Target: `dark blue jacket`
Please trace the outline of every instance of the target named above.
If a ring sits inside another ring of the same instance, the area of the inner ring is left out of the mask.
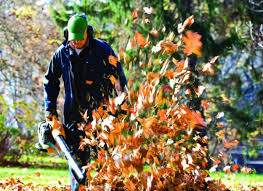
[[[48,69],[45,75],[44,88],[45,110],[51,112],[56,111],[57,107],[56,103],[60,88],[59,89],[60,82],[59,78],[62,76],[64,83],[65,91],[64,114],[64,123],[66,124],[70,122],[83,120],[80,113],[87,109],[90,111],[95,108],[106,98],[112,94],[113,86],[109,78],[112,74],[116,79],[120,79],[122,89],[124,90],[124,87],[127,83],[121,64],[118,62],[116,67],[109,63],[109,56],[111,55],[116,56],[111,47],[106,42],[92,38],[89,41],[89,45],[81,51],[79,57],[76,53],[65,40],[62,45],[57,49],[52,58]]]

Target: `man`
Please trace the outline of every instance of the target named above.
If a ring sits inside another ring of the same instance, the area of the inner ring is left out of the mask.
[[[88,122],[92,121],[92,110],[98,108],[103,101],[110,96],[115,89],[119,93],[123,92],[124,88],[127,83],[121,64],[118,62],[116,67],[109,62],[109,56],[113,56],[116,57],[111,47],[105,42],[94,38],[89,31],[89,27],[85,15],[74,15],[69,20],[67,25],[68,37],[56,51],[53,56],[46,74],[44,83],[46,119],[52,119],[53,116],[57,116],[56,103],[59,92],[60,77],[62,76],[64,82],[65,92],[64,112],[63,119],[66,135],[66,141],[80,160],[82,166],[88,162],[90,153],[88,149],[81,151],[79,149],[80,136],[85,136],[84,132],[78,130],[78,124],[84,121],[82,115],[83,113],[88,112]],[[79,188],[70,168],[71,184],[71,189],[76,190]],[[117,80],[114,86],[108,77],[113,75]]]

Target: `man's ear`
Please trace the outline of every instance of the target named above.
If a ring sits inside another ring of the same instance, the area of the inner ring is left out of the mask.
[[[88,24],[87,30],[88,38],[93,38],[94,33],[94,29],[93,26],[89,25]]]
[[[68,30],[66,26],[64,29],[64,36],[65,40],[68,40]]]

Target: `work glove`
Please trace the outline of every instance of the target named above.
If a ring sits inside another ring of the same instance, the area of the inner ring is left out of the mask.
[[[39,142],[36,145],[37,148],[41,151],[49,152],[47,151],[50,147],[50,143],[55,144],[55,141],[53,137],[52,138],[51,128],[49,124],[45,121],[43,121],[39,123],[38,128],[38,138]]]

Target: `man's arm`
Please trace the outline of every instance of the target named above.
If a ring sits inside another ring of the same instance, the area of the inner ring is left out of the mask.
[[[58,52],[55,52],[51,60],[47,71],[45,75],[44,84],[44,93],[45,105],[46,117],[54,115],[57,115],[56,108],[57,110],[57,106],[56,103],[60,88],[59,85],[60,83],[59,78],[61,77],[62,71],[61,65]]]

